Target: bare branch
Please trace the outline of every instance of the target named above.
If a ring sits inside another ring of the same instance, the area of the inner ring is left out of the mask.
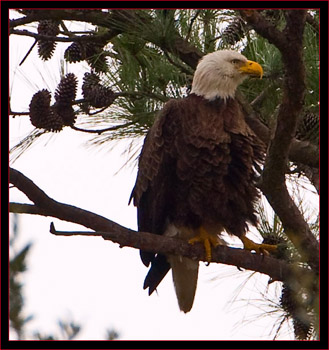
[[[27,30],[16,30],[12,29],[14,30],[10,30],[10,34],[32,37],[36,39],[36,41],[41,40],[51,41],[66,42],[78,41],[83,41],[83,39],[90,38],[90,36],[82,36],[73,38],[73,37],[70,38],[53,36],[40,34],[31,32]]]
[[[94,133],[101,134],[108,131],[113,131],[121,129],[127,127],[136,123],[136,121],[132,121],[123,124],[117,125],[107,128],[103,129],[93,130],[82,129],[75,126],[71,126],[72,129],[78,131],[89,133]]]
[[[203,246],[199,244],[192,245],[182,240],[174,238],[162,236],[144,232],[137,232],[124,227],[110,220],[91,212],[66,204],[58,202],[49,197],[37,186],[29,179],[17,170],[10,168],[10,182],[25,194],[34,204],[30,204],[10,203],[10,210],[13,212],[24,213],[55,217],[59,219],[79,224],[91,229],[95,230],[95,232],[87,232],[83,231],[73,232],[60,232],[56,231],[53,225],[51,227],[51,233],[58,235],[86,235],[99,236],[120,244],[120,246],[127,246],[149,251],[167,254],[175,254],[189,257],[192,259],[204,261],[206,260]],[[232,265],[266,274],[270,276],[272,280],[283,281],[290,281],[292,276],[311,275],[310,270],[290,265],[284,262],[271,257],[253,254],[244,250],[221,246],[214,249],[212,256],[212,262],[216,262],[225,264]],[[305,279],[300,279],[304,284]]]
[[[19,116],[29,116],[30,113],[28,112],[19,112],[9,111],[9,115],[14,116],[12,117]]]
[[[161,236],[145,232],[138,232],[127,229],[126,228],[118,233],[113,232],[81,231],[57,231],[51,222],[50,233],[63,236],[81,235],[84,236],[100,236],[106,240],[110,240],[118,244],[122,247],[126,246],[144,250],[147,250],[163,254],[174,254],[188,257],[195,260],[206,261],[202,245],[191,245],[185,241],[170,237]],[[237,266],[237,267],[255,271],[269,275],[273,281],[289,281],[292,275],[306,276],[305,280],[301,283],[306,282],[309,287],[310,280],[313,275],[310,270],[295,266],[289,265],[283,261],[270,257],[251,253],[242,249],[220,246],[214,249],[212,256],[212,262],[214,262]],[[277,268],[273,269],[274,264],[278,264]]]
[[[36,44],[37,44],[38,40],[36,39],[33,44],[32,44],[30,48],[24,57],[19,64],[20,67],[25,61],[29,55],[32,51]]]

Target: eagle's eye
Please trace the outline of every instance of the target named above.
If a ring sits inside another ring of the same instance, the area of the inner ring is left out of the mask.
[[[231,63],[235,65],[240,63],[242,62],[238,59],[234,59],[230,61],[232,62]]]

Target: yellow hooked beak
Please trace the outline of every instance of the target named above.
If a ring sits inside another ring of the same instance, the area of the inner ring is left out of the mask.
[[[246,62],[241,66],[240,65],[239,71],[242,73],[254,76],[260,77],[260,79],[262,78],[263,74],[263,69],[260,64],[259,64],[256,62],[249,60]]]

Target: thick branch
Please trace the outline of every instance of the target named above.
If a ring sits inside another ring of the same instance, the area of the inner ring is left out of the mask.
[[[244,20],[255,29],[258,34],[265,38],[271,43],[280,49],[289,43],[289,39],[279,30],[275,26],[274,24],[269,21],[262,15],[258,11],[254,10],[240,10],[239,12]]]
[[[281,33],[270,24],[256,11],[240,11],[247,22],[262,36],[275,44],[281,53],[286,72],[284,80],[284,92],[278,115],[276,131],[268,150],[263,173],[261,188],[272,207],[280,218],[286,233],[304,259],[317,271],[319,262],[319,245],[303,216],[290,196],[285,183],[285,174],[288,166],[289,154],[296,129],[298,117],[301,113],[304,100],[305,84],[305,70],[303,58],[303,33],[307,11],[301,10],[292,10],[286,12],[286,27]]]
[[[9,27],[12,28],[41,20],[49,19],[50,20],[71,20],[76,21],[87,22],[99,26],[107,26],[110,18],[111,14],[105,12],[99,11],[88,11],[76,9],[56,9],[51,11],[47,10],[36,10],[32,13],[24,17],[13,20],[10,20]]]
[[[52,222],[50,230],[51,234],[66,236],[80,235],[85,236],[101,236],[103,239],[112,241],[120,244],[120,247],[126,246],[144,250],[147,250],[163,254],[173,254],[188,257],[197,260],[205,261],[204,251],[201,244],[193,245],[189,244],[185,241],[174,238],[152,234],[145,232],[138,232],[123,228],[120,233],[110,232],[61,231],[57,231]],[[303,276],[303,282],[306,288],[313,279],[313,275],[309,270],[295,266],[290,265],[281,260],[247,252],[241,249],[231,248],[224,246],[219,246],[213,250],[212,257],[212,262],[214,262],[237,266],[237,267],[255,271],[269,275],[273,281],[290,281],[292,275],[296,279],[296,274],[301,277]],[[276,266],[275,270],[272,266]]]
[[[124,227],[114,222],[96,214],[76,207],[55,201],[49,197],[37,186],[32,181],[15,169],[10,169],[10,182],[25,194],[36,205],[13,203],[10,204],[10,211],[24,213],[55,217],[62,220],[73,222],[94,230],[99,232],[57,232],[52,225],[51,232],[57,235],[85,235],[100,236],[106,239],[120,244],[120,246],[127,246],[165,254],[175,254],[185,256],[193,259],[206,261],[203,245],[198,244],[192,245],[182,240],[174,238],[161,236],[143,232],[137,232]],[[221,246],[214,249],[212,256],[212,261],[225,264],[234,265],[243,268],[248,269],[269,275],[273,280],[282,281],[287,281],[291,279],[291,276],[310,274],[309,270],[294,266],[294,267],[284,262],[271,257],[256,255],[244,250]]]
[[[111,231],[115,232],[120,231],[121,226],[103,217],[88,211],[83,210],[74,206],[69,205],[58,202],[47,196],[45,192],[44,192],[29,179],[17,170],[10,168],[10,182],[21,191],[35,204],[36,208],[30,208],[29,210],[31,214],[33,210],[38,214],[48,216],[52,216],[66,221],[73,222],[94,230]]]

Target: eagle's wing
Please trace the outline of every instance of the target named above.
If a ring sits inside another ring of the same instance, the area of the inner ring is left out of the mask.
[[[157,234],[163,234],[165,230],[166,221],[172,200],[173,193],[172,182],[175,170],[174,141],[178,126],[177,120],[176,107],[178,102],[175,100],[171,100],[166,103],[164,107],[157,117],[153,125],[146,136],[139,160],[139,168],[136,183],[132,192],[131,197],[138,212],[138,227],[139,231],[149,232]],[[150,252],[140,251],[142,262],[147,266],[152,263],[151,268],[144,282],[144,289],[149,288],[149,295],[153,292],[169,270],[170,266],[165,256]]]

